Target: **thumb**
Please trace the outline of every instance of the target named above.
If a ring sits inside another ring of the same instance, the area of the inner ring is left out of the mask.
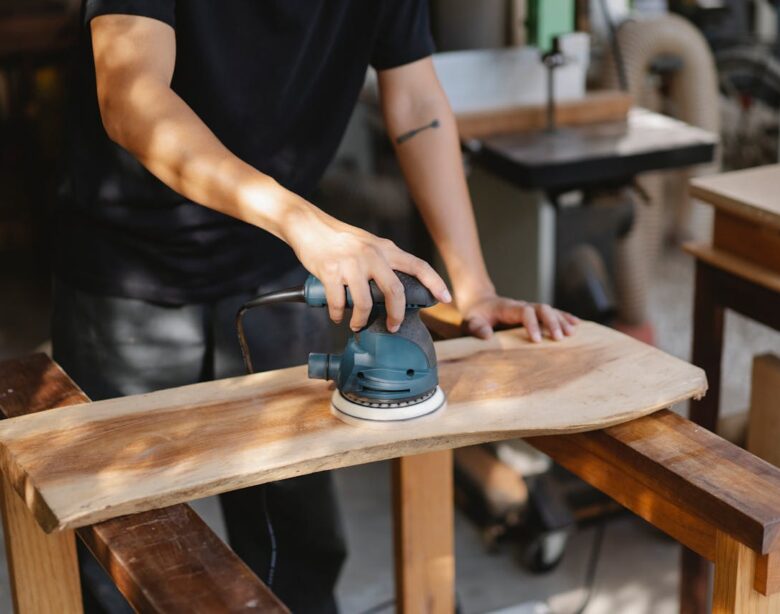
[[[473,336],[483,339],[489,339],[493,334],[493,330],[488,320],[482,316],[474,316],[467,319],[465,323],[468,331]]]

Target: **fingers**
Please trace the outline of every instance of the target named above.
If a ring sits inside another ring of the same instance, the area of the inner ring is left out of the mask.
[[[569,313],[565,312],[559,312],[563,317],[571,326],[575,326],[579,324],[581,322],[580,318],[577,317]]]
[[[448,303],[452,301],[452,297],[444,281],[434,269],[428,263],[423,260],[396,248],[397,252],[389,258],[392,268],[414,276],[426,286],[438,301],[444,303]]]
[[[469,334],[482,339],[489,339],[493,334],[493,329],[489,321],[485,318],[481,316],[475,316],[470,318],[466,322],[466,326]]]
[[[522,324],[524,319],[524,309],[528,304],[528,302],[511,299],[502,299],[498,311],[498,321],[505,325]]]
[[[557,341],[562,340],[564,336],[559,318],[557,313],[553,308],[548,305],[541,305],[539,308],[540,316],[541,320],[553,339]]]
[[[322,280],[323,285],[326,293],[326,298],[329,315],[332,321],[338,324],[342,321],[344,314],[346,302],[346,294],[344,286],[340,278],[334,276]]]
[[[526,305],[523,309],[523,323],[529,335],[530,339],[534,342],[541,342],[542,338],[539,323],[537,318],[536,311],[532,305]]]
[[[565,313],[558,311],[556,314],[558,318],[561,328],[563,331],[564,335],[569,336],[573,335],[575,331],[575,326],[567,320]]]
[[[352,314],[350,320],[350,329],[356,332],[365,327],[373,307],[373,303],[368,282],[366,275],[355,266],[348,268],[345,276],[345,280],[350,292],[352,303]]]
[[[406,303],[405,290],[403,285],[396,274],[389,266],[385,266],[373,274],[373,278],[377,285],[384,295],[385,303],[385,307],[387,314],[387,327],[390,332],[397,332],[405,315]]]

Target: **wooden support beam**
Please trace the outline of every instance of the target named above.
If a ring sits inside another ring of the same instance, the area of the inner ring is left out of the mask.
[[[228,546],[223,543],[188,505],[183,504],[139,514],[124,516],[80,529],[76,532],[136,611],[154,613],[187,612],[231,612],[260,611],[272,614],[288,614],[288,610]],[[45,535],[14,490],[6,487],[3,491],[5,533],[15,597],[23,595],[16,612],[31,613],[61,613],[80,612],[80,596],[72,530]],[[87,402],[88,398],[52,360],[42,353],[24,358],[0,363],[0,411],[7,418]],[[78,606],[67,599],[74,594],[78,599]],[[17,583],[28,589],[16,590]]]
[[[760,555],[780,550],[780,470],[712,433],[665,409],[653,415],[601,430],[565,436],[529,437],[529,442],[565,467],[671,535],[688,547],[712,560],[714,556],[714,530],[720,531],[742,542]],[[685,524],[676,528],[667,525]]]
[[[716,537],[715,575],[713,599],[713,614],[780,614],[780,594],[776,593],[770,596],[763,595],[754,589],[754,581],[757,557],[756,552],[727,534],[719,531]]]
[[[780,552],[772,552],[772,553],[760,556],[757,560],[756,565],[756,570],[755,589],[761,593],[767,595],[774,594],[780,592]]]
[[[780,467],[780,404],[778,400],[780,396],[780,357],[772,353],[760,355],[754,358],[753,362],[751,388],[751,399],[747,438],[747,450],[774,465]]]
[[[15,614],[78,614],[83,612],[74,534],[72,530],[53,534],[44,533],[27,507],[3,476],[2,481],[2,514],[6,553]]]
[[[452,450],[445,450],[395,459],[393,463],[394,525],[396,585],[396,600],[398,611],[402,614],[452,614],[455,610],[454,508]]]

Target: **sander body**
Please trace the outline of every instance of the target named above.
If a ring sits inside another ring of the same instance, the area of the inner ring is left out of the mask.
[[[392,334],[387,328],[384,295],[372,280],[370,285],[373,307],[365,327],[351,336],[341,354],[310,353],[308,363],[308,374],[310,378],[334,381],[336,387],[332,399],[333,411],[341,418],[378,422],[391,422],[409,420],[431,414],[443,408],[446,399],[438,383],[437,361],[433,342],[429,332],[420,319],[419,309],[436,305],[436,300],[427,288],[413,276],[396,272],[405,289],[406,309],[404,318],[398,331]],[[242,318],[245,311],[256,306],[284,301],[303,302],[312,307],[324,308],[328,305],[324,287],[316,277],[310,275],[303,286],[261,296],[245,304],[238,313],[237,322],[239,337],[248,371],[252,371],[248,348],[243,333]],[[352,307],[352,299],[349,290],[345,288],[347,309]]]

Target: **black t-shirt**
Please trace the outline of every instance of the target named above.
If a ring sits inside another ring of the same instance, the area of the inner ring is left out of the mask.
[[[78,287],[93,292],[173,304],[205,301],[257,286],[263,280],[292,268],[296,261],[290,248],[266,232],[187,200],[162,184],[126,151],[109,140],[103,128],[97,103],[89,24],[93,17],[113,13],[139,15],[161,20],[176,29],[176,59],[172,87],[235,155],[304,197],[312,192],[337,148],[355,104],[369,64],[382,71],[428,56],[433,48],[429,26],[427,0],[113,0],[85,0],[82,42],[69,126],[70,142],[67,175],[58,212],[56,273]]]

